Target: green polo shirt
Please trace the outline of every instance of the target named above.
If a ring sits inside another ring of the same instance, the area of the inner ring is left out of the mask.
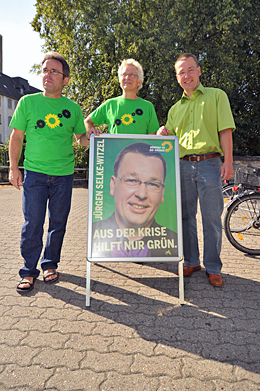
[[[235,125],[228,98],[225,92],[220,89],[204,87],[200,84],[190,99],[183,93],[182,97],[169,111],[166,126],[170,133],[177,136],[179,141],[180,158],[186,155],[197,154],[201,154],[213,152],[219,152],[222,156],[223,154],[220,144],[218,132],[227,128],[235,129]]]

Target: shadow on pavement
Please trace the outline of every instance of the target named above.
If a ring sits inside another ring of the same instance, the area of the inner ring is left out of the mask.
[[[67,303],[131,328],[137,332],[141,338],[150,341],[198,355],[202,358],[238,366],[258,374],[260,373],[259,332],[259,306],[260,286],[259,282],[223,274],[224,288],[215,288],[209,285],[204,271],[198,272],[190,278],[185,279],[185,305],[183,306],[156,299],[156,291],[153,298],[145,296],[142,287],[149,287],[164,294],[178,298],[178,277],[132,278],[107,266],[97,265],[118,276],[127,278],[128,284],[135,283],[142,284],[138,292],[127,290],[127,287],[119,287],[91,279],[91,307],[85,307],[85,295],[73,290],[57,285],[47,290],[50,295]],[[69,274],[61,273],[60,280],[72,284],[76,287],[85,287],[86,282],[85,278]]]

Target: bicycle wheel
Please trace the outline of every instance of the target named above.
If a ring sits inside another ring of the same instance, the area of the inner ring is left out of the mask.
[[[245,253],[253,255],[260,255],[260,194],[256,193],[249,194],[246,194],[239,196],[229,205],[224,218],[224,228],[226,236],[232,245],[237,249]]]
[[[239,188],[234,186],[233,182],[222,186],[223,204],[224,206],[222,216],[222,228],[224,228],[224,218],[227,208],[233,200],[235,196],[239,194]]]
[[[225,208],[229,205],[233,198],[233,197],[236,193],[236,191],[234,191],[234,184],[227,184],[222,187],[222,193],[223,197],[224,207]]]

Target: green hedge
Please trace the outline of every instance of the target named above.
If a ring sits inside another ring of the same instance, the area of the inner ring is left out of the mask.
[[[75,168],[88,168],[89,160],[89,147],[82,147],[75,141],[73,142],[73,146],[75,157]],[[0,166],[9,166],[9,156],[8,152],[9,146],[9,140],[8,138],[7,142],[0,145]],[[19,161],[18,165],[21,166],[23,165],[24,155],[25,143],[24,143],[22,152]]]

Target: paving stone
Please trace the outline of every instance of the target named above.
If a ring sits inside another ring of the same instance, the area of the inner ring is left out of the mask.
[[[241,345],[227,344],[229,343],[222,344],[204,343],[203,345],[202,356],[209,359],[236,364],[240,360],[243,358],[243,361],[249,363],[251,362],[248,351],[247,345]]]
[[[122,375],[115,372],[110,372],[112,373],[108,373],[106,380],[102,384],[100,390],[103,391],[124,391],[128,390],[135,391],[158,391],[159,380],[155,378],[146,377],[141,374],[132,374]]]
[[[108,349],[112,352],[118,352],[122,354],[130,354],[141,353],[147,356],[150,356],[154,354],[154,349],[156,345],[155,343],[148,341],[146,341],[141,338],[134,338],[118,337],[114,337],[112,343]]]
[[[23,339],[22,344],[33,348],[36,347],[51,347],[54,349],[56,349],[64,347],[65,342],[68,340],[68,336],[57,332],[50,333],[48,332],[34,331],[30,331],[27,336]]]
[[[216,379],[232,381],[236,380],[236,376],[234,374],[234,366],[224,363],[215,362],[213,361],[200,359],[184,358],[183,361],[183,367],[182,372],[185,377],[194,377],[198,379],[203,381]]]
[[[55,368],[64,366],[70,370],[74,370],[79,369],[80,363],[84,356],[84,353],[75,351],[75,349],[59,349],[55,350],[52,346],[51,348],[42,349],[40,353],[35,356],[32,361],[33,364],[38,364],[46,368]]]
[[[32,361],[32,358],[37,355],[40,351],[40,348],[32,349],[26,346],[9,346],[6,344],[2,344],[1,347],[0,361],[0,365],[9,364],[15,364],[19,366],[27,367],[27,366],[31,365]]]
[[[248,331],[245,333],[244,331],[236,330],[231,331],[233,332],[227,331],[221,335],[220,340],[221,343],[225,343],[238,345],[245,344],[254,344],[257,340],[257,333]]]
[[[5,295],[1,304],[3,304],[6,306],[10,306],[17,305],[18,301],[17,295]],[[34,297],[30,297],[29,300],[23,300],[25,299],[24,297],[20,297],[19,300],[19,304],[25,307],[30,307],[37,299]],[[19,280],[18,280],[16,285],[18,284]]]
[[[95,334],[96,335],[88,335],[72,334],[69,338],[65,345],[66,348],[70,348],[76,351],[85,351],[94,350],[101,353],[105,353],[109,351],[109,347],[113,342],[113,337],[106,337]]]
[[[118,328],[118,324],[114,322],[97,322],[96,325],[95,329],[93,330],[93,334],[99,334],[105,337],[125,336],[130,338],[135,336],[133,329],[125,325],[121,325]]]
[[[103,381],[105,377],[105,373],[97,373],[88,369],[73,370],[69,370],[66,368],[57,368],[54,375],[47,381],[46,386],[46,390],[52,387],[56,390],[59,391],[100,391],[100,386]]]
[[[8,346],[17,346],[25,337],[25,336],[23,332],[19,330],[14,330],[10,329],[12,330],[2,330],[0,334],[0,344],[5,344]]]
[[[250,371],[238,366],[235,367],[235,374],[237,378],[239,381],[244,380],[249,380],[259,385],[259,391],[260,389],[260,361],[258,360],[259,361],[254,361],[254,363],[252,366]]]
[[[67,320],[76,321],[78,316],[81,312],[82,311],[78,309],[74,309],[72,310],[61,308],[63,309],[49,307],[51,308],[46,308],[45,312],[42,314],[41,318],[45,319],[56,320],[66,318]]]
[[[45,383],[48,379],[53,373],[53,369],[51,370],[46,369],[41,366],[37,365],[35,366],[31,365],[25,368],[17,365],[11,364],[6,366],[4,371],[0,373],[0,384],[2,384],[10,390],[16,387],[21,391],[23,391],[25,387],[29,387],[27,388],[34,391],[39,390],[43,390]]]
[[[104,353],[99,353],[95,351],[88,351],[84,360],[82,360],[81,367],[83,369],[87,368],[93,370],[97,372],[105,372],[116,371],[122,374],[130,373],[130,369],[133,359],[131,355],[124,355],[116,352]]]
[[[196,359],[198,358],[198,354],[200,354],[200,349],[196,346],[193,351],[197,353],[192,353],[192,346],[189,344],[187,344],[186,350],[184,345],[182,343],[180,349],[179,349],[174,345],[178,346],[178,344],[173,343],[167,345],[159,344],[155,347],[154,352],[155,355],[164,355],[173,359],[176,358],[186,357],[190,357]]]
[[[176,378],[180,377],[181,373],[181,359],[172,359],[168,357],[164,356],[147,357],[142,354],[136,354],[134,358],[134,362],[131,368],[131,373],[141,373],[147,376],[162,376],[164,375],[171,376],[171,378]]]
[[[209,381],[202,381],[194,377],[187,378],[183,379],[175,379],[173,380],[169,375],[168,377],[164,376],[165,377],[160,377],[160,385],[157,391],[215,391],[214,387],[213,382]],[[222,391],[227,391],[223,389]]]
[[[45,308],[41,308],[37,307],[36,308],[28,307],[21,305],[14,305],[5,312],[5,315],[8,316],[15,318],[23,318],[27,317],[31,319],[38,318],[47,310]]]
[[[16,325],[19,321],[19,319],[15,318],[10,317],[12,316],[2,316],[4,315],[0,316],[0,330],[9,330]]]
[[[53,328],[57,321],[51,321],[47,319],[40,319],[42,318],[34,319],[26,317],[18,320],[17,321],[13,328],[24,332],[33,330],[35,331],[42,330],[42,332],[49,332]]]
[[[253,383],[249,381],[244,381],[232,383],[229,383],[221,381],[213,381],[215,387],[214,390],[215,391],[259,391],[259,383],[258,385]]]
[[[63,334],[70,334],[70,336],[72,332],[76,334],[78,333],[79,334],[83,336],[86,335],[92,335],[92,333],[96,326],[95,322],[92,323],[84,321],[79,321],[75,322],[71,321],[67,321],[66,319],[58,319],[52,327],[52,331],[57,331]]]
[[[193,330],[189,329],[189,330],[182,329],[178,329],[177,336],[176,334],[176,339],[182,341],[188,341],[193,342],[191,341],[202,342],[200,343],[215,341],[215,343],[219,343],[219,335],[218,331],[205,329],[201,328],[201,329],[196,328],[198,329],[193,328]]]
[[[64,302],[64,300],[58,300],[52,299],[52,303],[50,305],[50,299],[49,297],[44,295],[44,296],[39,295],[39,296],[35,298],[35,299],[31,304],[30,306],[33,307],[43,307],[48,308],[48,310],[52,308],[56,311],[58,310],[56,309],[63,309],[65,305]],[[44,288],[41,292],[42,294],[44,289],[49,289],[45,287]],[[58,287],[58,284],[55,285]],[[51,287],[54,288],[54,285]]]

